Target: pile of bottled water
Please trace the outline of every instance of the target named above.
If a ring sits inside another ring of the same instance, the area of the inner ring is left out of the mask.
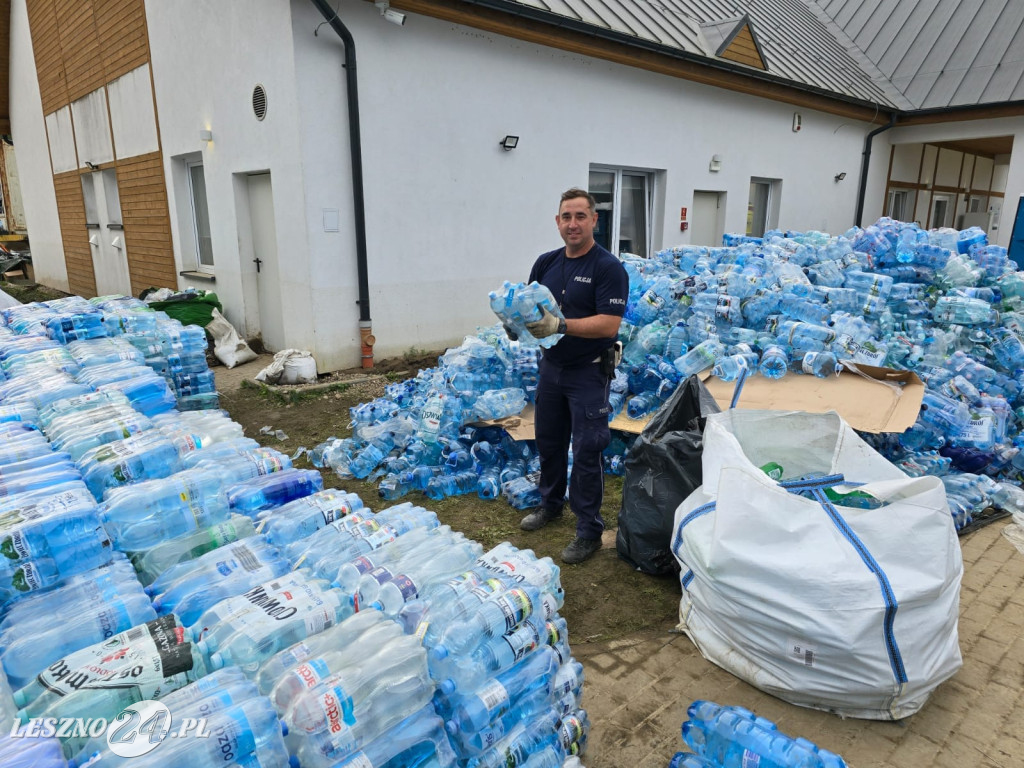
[[[623,254],[631,291],[620,333],[625,353],[611,385],[612,420],[622,411],[639,420],[663,405],[686,376],[710,372],[730,382],[743,372],[778,380],[790,375],[837,376],[844,361],[915,371],[927,388],[917,423],[904,433],[863,436],[910,475],[932,474],[943,477],[956,527],[963,530],[993,504],[1011,511],[1024,509],[1016,484],[1024,475],[1024,399],[1020,375],[1024,367],[1024,274],[979,228],[923,230],[914,225],[883,218],[874,225],[835,236],[820,232],[769,232],[762,238],[726,235],[724,248],[684,246],[662,250],[652,260]],[[380,495],[393,500],[417,489],[432,497],[475,492],[482,498],[506,497],[517,509],[538,505],[537,462],[531,443],[513,441],[499,431],[473,426],[484,414],[493,418],[515,412],[515,407],[489,409],[492,399],[518,385],[529,403],[535,395],[536,342],[528,334],[510,342],[500,326],[483,329],[412,380],[391,385],[383,398],[352,408],[353,437],[318,445],[313,460],[346,476],[380,479]],[[552,303],[543,286],[519,284],[491,293],[492,309],[518,333],[531,309],[517,300],[524,295],[546,308]],[[627,438],[618,434],[605,454],[605,471],[621,475]]]
[[[719,705],[708,701],[696,700],[687,710],[688,720],[682,724],[682,738],[692,752],[679,752],[670,761],[669,768],[723,768],[727,766],[757,766],[765,768],[846,768],[846,763],[840,756],[820,748],[804,738],[793,738],[779,731],[774,723],[741,707]]]
[[[93,304],[74,298],[9,310],[0,333],[0,663],[0,751],[4,765],[49,766],[181,765],[308,766],[500,765],[558,766],[584,749],[589,725],[581,706],[582,669],[569,653],[557,565],[506,543],[486,553],[479,544],[441,524],[433,512],[406,502],[373,513],[356,494],[324,486],[320,471],[294,468],[289,457],[247,438],[226,413],[214,409],[182,410],[216,403],[186,391],[189,374],[157,372],[158,365],[179,366],[181,344],[193,334],[125,301],[106,298]],[[168,707],[166,721],[125,713],[126,709],[155,702]],[[494,463],[482,446],[452,459],[463,471],[477,460]],[[440,460],[453,454],[435,438],[422,444]],[[139,741],[156,735],[155,748],[139,752]],[[506,449],[500,440],[489,445],[495,454]],[[194,737],[200,721],[209,738]]]

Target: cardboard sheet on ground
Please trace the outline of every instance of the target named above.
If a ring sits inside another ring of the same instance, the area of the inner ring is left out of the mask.
[[[535,440],[534,423],[534,404],[528,404],[520,414],[495,420],[486,420],[473,423],[487,426],[494,425],[501,426],[515,440]]]
[[[924,392],[924,385],[915,373],[849,362],[837,378],[821,379],[807,375],[788,375],[778,381],[755,375],[746,381],[737,406],[742,409],[767,410],[793,410],[817,413],[835,410],[855,429],[869,433],[902,432],[914,424],[919,412]],[[722,409],[728,409],[735,385],[708,374],[702,379]],[[650,419],[650,414],[638,420],[629,418],[623,410],[610,424],[612,429],[639,434]]]

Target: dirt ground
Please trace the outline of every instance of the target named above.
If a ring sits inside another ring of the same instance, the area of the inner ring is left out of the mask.
[[[605,548],[584,564],[562,567],[561,578],[567,600],[560,613],[568,620],[571,644],[594,643],[616,639],[640,630],[665,631],[675,625],[680,591],[676,577],[654,578],[638,572],[616,556],[613,533],[606,533]],[[385,380],[351,385],[340,384],[330,392],[303,395],[290,403],[272,393],[249,387],[222,393],[221,404],[245,429],[246,434],[291,456],[301,445],[309,449],[330,437],[350,436],[348,408],[382,394]],[[561,565],[558,555],[574,534],[574,519],[568,509],[563,519],[535,532],[523,532],[517,525],[525,513],[514,509],[503,500],[483,501],[474,494],[433,501],[417,491],[403,498],[435,511],[443,523],[490,548],[506,540],[522,548],[531,548],[540,556],[550,556]],[[434,367],[437,363],[438,352],[420,353],[376,362],[372,372],[398,381],[415,375],[421,367]],[[379,498],[375,483],[356,480],[342,480],[327,469],[322,470],[325,486],[357,493],[368,506],[378,511],[392,504]],[[622,480],[607,475],[602,513],[609,532],[614,531],[621,502]],[[259,433],[264,425],[285,431],[287,441]],[[297,468],[312,468],[305,455],[294,463]],[[357,369],[341,373],[349,376],[367,372]]]

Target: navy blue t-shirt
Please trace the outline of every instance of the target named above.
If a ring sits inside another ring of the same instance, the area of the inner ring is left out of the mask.
[[[612,254],[596,243],[588,253],[576,258],[566,258],[564,247],[541,255],[536,261],[528,279],[548,286],[566,319],[589,317],[598,314],[623,316],[629,291],[628,276],[620,261]],[[593,339],[565,336],[556,345],[543,351],[545,359],[561,367],[573,367],[592,361],[614,343],[614,338]]]

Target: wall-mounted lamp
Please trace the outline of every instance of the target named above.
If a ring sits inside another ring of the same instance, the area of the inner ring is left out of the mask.
[[[720,155],[716,154],[712,156],[709,166],[709,172],[719,172],[721,169],[722,159]]]
[[[836,183],[843,181],[846,177],[846,172],[840,172],[834,176],[834,179]]]
[[[93,171],[98,170],[98,166],[92,162],[86,161],[85,163],[88,168]]]
[[[199,136],[200,140],[208,143],[213,141],[212,131],[208,130],[201,130]]]
[[[377,0],[375,3],[381,14],[387,21],[400,26],[404,25],[406,18],[405,14],[390,8],[388,0]]]
[[[510,151],[516,148],[519,140],[519,136],[507,135],[498,143],[505,151]]]

